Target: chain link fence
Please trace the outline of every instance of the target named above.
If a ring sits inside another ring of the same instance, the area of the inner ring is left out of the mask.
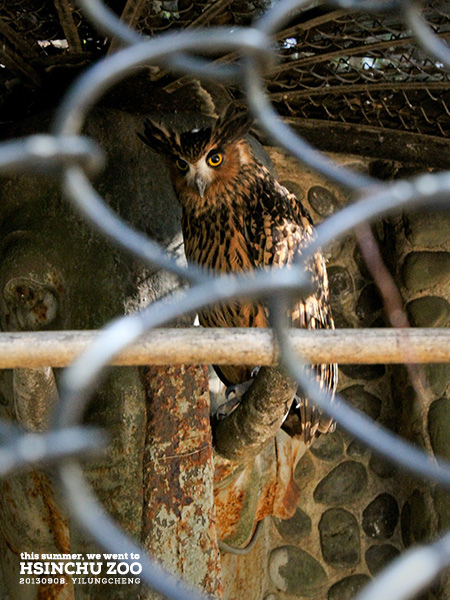
[[[218,1],[214,3],[170,2],[138,3],[133,21],[144,34],[155,35],[174,24],[181,29],[188,22],[211,27],[166,33],[148,41],[124,23],[99,0],[78,0],[86,19],[73,11],[70,23],[63,20],[38,21],[33,18],[44,5],[36,0],[34,14],[23,10],[24,2],[4,2],[1,11],[10,15],[9,28],[20,36],[39,28],[39,37],[49,43],[17,48],[25,60],[45,47],[48,57],[57,56],[63,45],[55,40],[70,40],[81,27],[88,27],[93,51],[101,48],[107,35],[126,47],[92,65],[74,83],[58,109],[50,135],[32,136],[0,144],[0,173],[49,172],[58,178],[66,196],[95,228],[150,267],[167,270],[191,285],[183,296],[164,303],[157,302],[142,311],[116,320],[102,330],[90,348],[65,371],[51,430],[41,434],[23,433],[7,422],[0,423],[2,477],[43,463],[57,469],[66,505],[80,526],[107,551],[142,555],[141,549],[103,512],[85,480],[77,459],[104,447],[103,433],[80,425],[82,415],[102,372],[116,355],[150,329],[161,326],[186,313],[195,312],[210,304],[240,298],[277,297],[271,312],[271,324],[280,349],[281,360],[315,404],[338,421],[345,429],[393,462],[423,478],[450,489],[450,465],[429,456],[350,408],[341,398],[334,404],[312,379],[292,346],[283,318],[291,296],[309,295],[310,286],[304,265],[320,247],[386,215],[421,206],[448,208],[450,172],[427,173],[414,179],[386,183],[336,165],[294,132],[276,112],[314,119],[319,110],[344,123],[370,123],[429,135],[438,129],[442,137],[448,137],[449,100],[450,52],[444,41],[450,34],[449,20],[443,3],[427,3],[424,13],[418,3],[398,0],[336,0],[328,4],[342,16],[332,20],[319,11],[314,25],[310,17],[280,39],[278,32],[311,3],[304,1],[254,2],[259,18],[248,14],[243,3]],[[317,237],[288,272],[284,268],[251,275],[213,277],[194,265],[183,267],[154,241],[128,226],[104,202],[90,183],[89,176],[101,169],[104,157],[95,142],[80,135],[87,112],[113,85],[126,77],[135,66],[150,65],[158,67],[157,78],[175,74],[166,84],[171,86],[187,75],[235,85],[236,98],[243,98],[267,136],[301,161],[352,192],[359,200],[326,219],[317,229]],[[410,598],[426,587],[450,562],[450,532],[431,545],[410,550],[383,572],[358,596],[358,600]],[[202,595],[190,590],[147,557],[142,560],[144,582],[169,599],[200,599]],[[221,17],[227,11],[233,12],[233,27],[220,27]],[[31,81],[38,76],[34,70],[27,73]],[[352,92],[363,92],[354,103]],[[402,24],[406,22],[411,33],[406,34]],[[347,93],[340,94],[342,84],[346,84]],[[366,12],[355,18],[355,10]],[[268,91],[264,82],[270,74]],[[297,45],[303,43],[301,56]],[[364,56],[358,51],[364,45]]]

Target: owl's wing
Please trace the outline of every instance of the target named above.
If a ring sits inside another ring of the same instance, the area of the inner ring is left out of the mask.
[[[252,254],[255,267],[274,266],[287,266],[311,242],[315,234],[311,219],[308,213],[295,196],[277,182],[272,179],[264,182],[259,197],[257,209],[253,211],[248,223],[248,242],[252,248]],[[334,328],[328,297],[328,281],[323,253],[317,252],[307,268],[318,285],[316,291],[310,296],[295,303],[289,315],[293,327],[311,329]],[[332,420],[319,412],[311,403],[307,397],[298,397],[298,415],[290,414],[283,425],[286,430],[298,433],[298,416],[300,416],[302,434],[305,442],[309,443],[317,431],[324,433],[334,429]],[[334,392],[337,384],[337,364],[322,364],[313,366],[320,386]]]

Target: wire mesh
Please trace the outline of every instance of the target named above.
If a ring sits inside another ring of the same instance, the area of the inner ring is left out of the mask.
[[[276,52],[279,62],[267,75],[269,96],[279,113],[286,117],[294,115],[303,120],[317,119],[324,123],[343,123],[350,126],[358,124],[388,130],[448,138],[449,92],[450,81],[448,71],[442,68],[442,61],[434,60],[415,43],[411,28],[414,24],[403,18],[400,10],[382,13],[364,12],[364,5],[337,4],[326,7],[310,2],[300,10],[296,19],[276,34]],[[54,68],[62,65],[81,66],[109,52],[110,40],[99,22],[95,28],[82,10],[62,8],[73,6],[66,0],[55,2],[41,0],[17,0],[0,4],[0,62],[5,68],[0,70],[0,107],[3,103],[3,120],[7,120],[10,102],[14,103],[16,113],[21,102],[25,113],[30,109],[31,97],[25,102],[22,88],[17,85],[17,78],[26,86],[38,89],[44,87]],[[246,26],[271,5],[270,1],[216,0],[212,2],[192,2],[188,0],[142,2],[119,1],[105,3],[118,14],[122,14],[122,25],[151,37],[165,32],[213,26]],[[449,4],[440,0],[423,2],[422,16],[444,45],[450,36]],[[180,82],[171,70],[161,67],[150,75],[168,90],[176,89]],[[231,62],[232,56],[224,56],[220,62]],[[238,86],[234,94],[241,95]],[[111,48],[117,45],[114,39]]]
[[[102,510],[85,481],[77,458],[102,447],[102,435],[79,425],[85,408],[97,384],[101,372],[122,349],[153,328],[212,303],[241,297],[258,298],[269,295],[278,298],[270,314],[284,364],[318,406],[367,444],[414,474],[450,488],[450,465],[430,457],[353,410],[341,399],[335,403],[318,387],[291,348],[283,318],[291,294],[308,296],[311,287],[304,266],[315,251],[359,226],[406,208],[433,205],[448,209],[450,194],[450,171],[385,184],[369,176],[341,168],[319,154],[283,122],[274,107],[309,119],[322,109],[331,118],[428,133],[438,127],[442,137],[448,136],[448,91],[450,52],[444,43],[450,28],[444,5],[427,2],[423,14],[411,2],[330,1],[333,11],[349,11],[336,18],[325,11],[302,19],[310,2],[287,0],[275,3],[255,2],[250,12],[247,3],[217,1],[213,3],[154,2],[141,9],[136,24],[146,35],[195,23],[209,28],[166,33],[145,42],[98,0],[78,2],[92,24],[88,25],[75,13],[75,29],[102,32],[92,36],[93,46],[102,46],[102,34],[118,38],[128,47],[94,64],[72,86],[56,114],[51,136],[36,136],[0,144],[0,172],[43,171],[57,175],[68,198],[94,226],[115,242],[152,267],[164,268],[192,284],[183,297],[164,303],[157,302],[138,313],[121,318],[104,328],[90,348],[65,372],[60,388],[60,399],[51,430],[44,434],[23,434],[5,423],[1,423],[3,475],[40,463],[56,465],[66,505],[82,527],[108,552],[143,553]],[[137,66],[145,64],[157,65],[163,72],[181,76],[197,74],[214,81],[228,79],[238,86],[263,130],[279,145],[322,174],[351,190],[360,200],[325,220],[317,229],[317,236],[290,270],[260,271],[253,276],[214,276],[193,265],[182,267],[154,241],[133,230],[107,207],[86,176],[101,167],[102,153],[93,141],[80,136],[86,114],[108,89]],[[422,590],[450,561],[448,534],[431,546],[409,551],[361,593],[360,600],[385,597],[395,600],[406,599]],[[0,9],[3,19],[19,36],[37,35],[50,44],[38,44],[40,53],[64,53],[64,45],[51,42],[68,37],[48,9],[48,24],[34,19],[47,2],[4,2]],[[168,598],[198,599],[204,596],[187,588],[147,557],[142,560],[144,582]],[[355,104],[350,93],[334,93],[342,86],[364,93]],[[298,14],[299,22],[280,37],[277,33]],[[212,68],[207,56],[219,53],[226,58]],[[355,11],[387,10],[382,14],[368,13],[355,18]],[[233,28],[222,26],[228,19],[231,12]],[[243,59],[237,63],[229,59],[238,53]],[[269,76],[271,82],[267,93],[264,82]],[[283,62],[273,67],[279,54]],[[386,87],[394,80],[394,89]]]

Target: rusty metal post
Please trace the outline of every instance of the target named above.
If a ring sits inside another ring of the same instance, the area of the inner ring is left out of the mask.
[[[148,397],[147,436],[144,457],[144,507],[142,541],[148,551],[163,562],[165,567],[180,576],[191,585],[199,587],[216,598],[222,598],[222,588],[218,547],[215,526],[215,512],[213,500],[213,482],[214,470],[209,412],[209,398],[207,372],[204,367],[181,366],[145,368],[144,379]],[[150,591],[145,600],[156,597]]]

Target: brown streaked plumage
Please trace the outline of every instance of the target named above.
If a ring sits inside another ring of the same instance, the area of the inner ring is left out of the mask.
[[[296,197],[278,182],[255,156],[245,136],[252,124],[246,115],[230,109],[211,126],[181,133],[171,130],[150,120],[146,120],[144,134],[137,134],[149,146],[167,157],[175,190],[183,211],[182,224],[186,256],[189,261],[200,264],[209,269],[223,273],[249,271],[259,267],[289,265],[315,233],[309,214]],[[291,312],[292,326],[310,329],[334,327],[328,301],[328,284],[325,263],[322,254],[317,252],[309,268],[318,285],[317,291],[305,300],[297,302]],[[263,304],[237,301],[226,305],[212,306],[199,314],[200,324],[207,327],[268,327],[267,309]],[[325,432],[334,428],[329,418],[320,415],[304,397],[297,412],[300,417],[300,429],[306,442],[310,442],[316,431]],[[214,368],[226,385],[245,382],[250,379],[251,368],[243,365],[228,365]],[[319,383],[334,392],[337,382],[337,365],[317,365],[315,369]],[[284,427],[292,433],[299,430],[290,414]]]

